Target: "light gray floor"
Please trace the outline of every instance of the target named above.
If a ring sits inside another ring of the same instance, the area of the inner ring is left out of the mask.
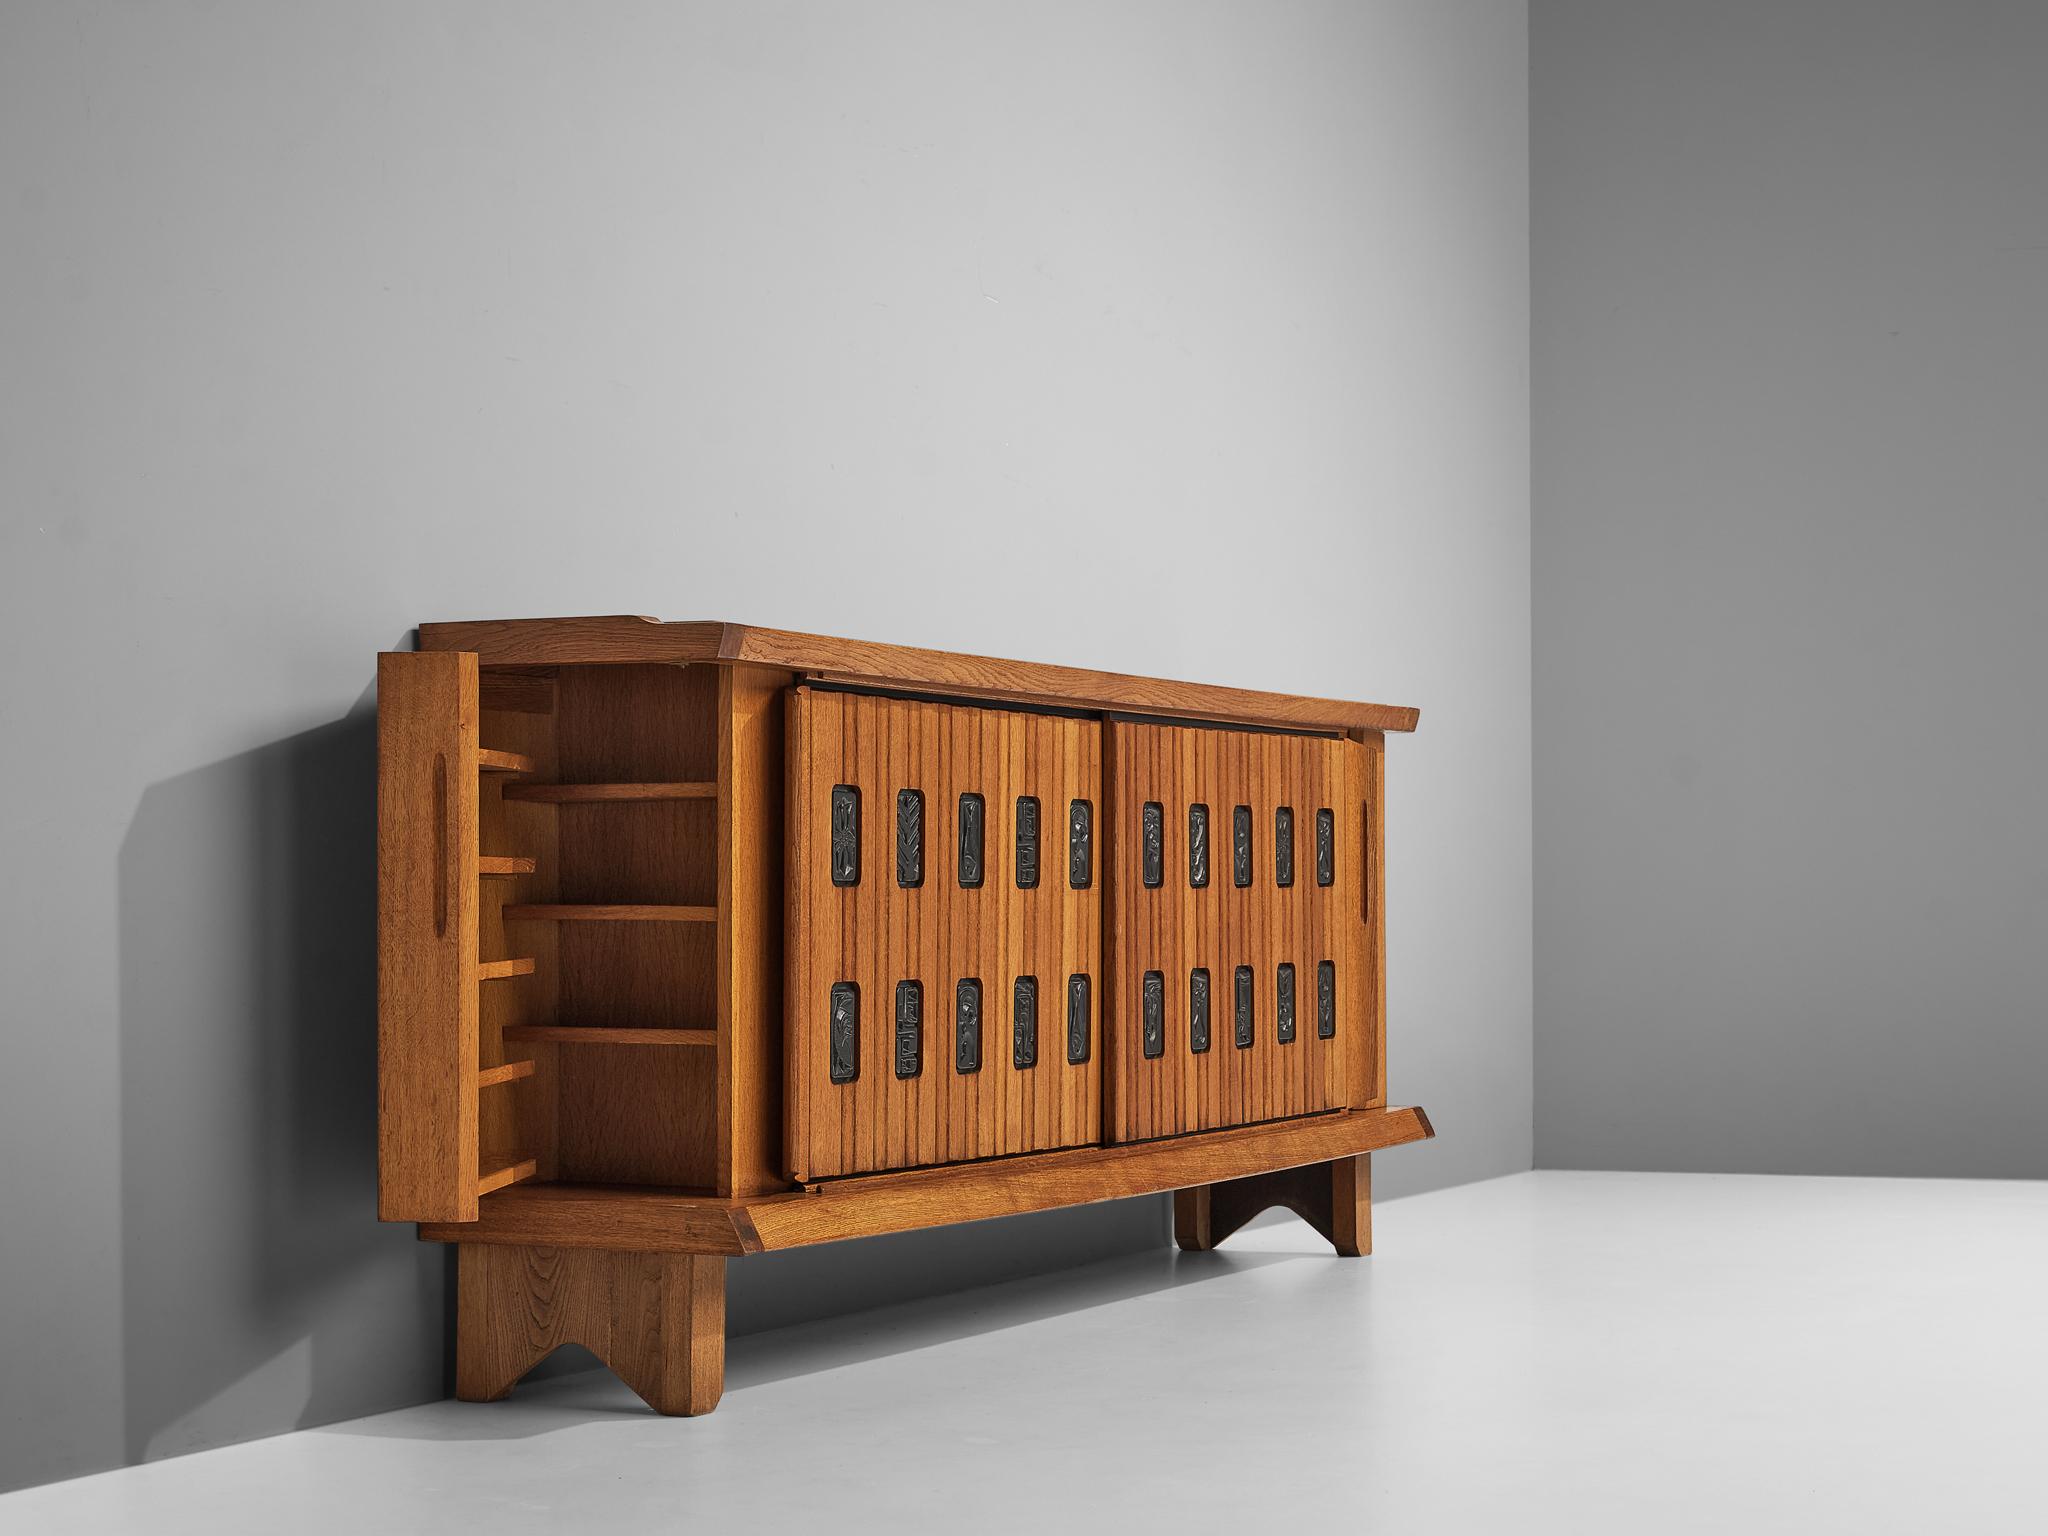
[[[1338,1261],[1294,1220],[1245,1232],[1217,1255],[1143,1257],[733,1342],[724,1405],[699,1422],[656,1419],[606,1375],[529,1385],[503,1405],[439,1404],[0,1498],[0,1531],[270,1533],[645,1531],[1131,1531],[1729,1532],[2048,1530],[2048,1184],[1540,1172],[1394,1202],[1378,1210],[1376,1258]]]

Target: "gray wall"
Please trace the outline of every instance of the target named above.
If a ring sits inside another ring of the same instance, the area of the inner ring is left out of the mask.
[[[0,7],[0,707],[6,1070],[0,1073],[0,1486],[45,1480],[437,1395],[444,1383],[445,1256],[372,1219],[372,661],[421,619],[618,611],[713,617],[1423,706],[1424,730],[1391,748],[1393,1084],[1434,1111],[1442,1139],[1381,1160],[1385,1194],[1530,1166],[1526,38],[1524,8],[1485,2],[992,5],[14,4]],[[1164,1241],[1158,1200],[736,1267],[733,1320],[749,1327]],[[1230,590],[1244,614],[1226,625],[1185,599]]]
[[[2048,815],[2042,811],[2048,550],[2048,7],[2037,4],[1543,0],[1533,8],[1537,1153],[1542,1166],[2048,1177]]]

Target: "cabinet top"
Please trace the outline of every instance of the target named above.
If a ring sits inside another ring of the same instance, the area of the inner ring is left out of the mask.
[[[1140,677],[1048,664],[1014,661],[712,621],[667,622],[631,615],[426,623],[419,626],[420,649],[475,651],[484,665],[643,663],[757,665],[787,671],[821,682],[1029,703],[1318,730],[1414,730],[1420,713],[1416,708],[1334,700]]]

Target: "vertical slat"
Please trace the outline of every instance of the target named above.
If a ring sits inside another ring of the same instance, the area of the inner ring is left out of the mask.
[[[943,874],[931,878],[918,900],[904,904],[901,920],[913,937],[905,946],[905,956],[924,986],[926,1068],[913,1087],[912,1099],[918,1126],[917,1163],[929,1165],[945,1160],[948,1141],[947,1113],[950,1083],[947,1073],[950,1056],[945,1030],[948,1017],[948,989],[943,970],[945,915]],[[944,787],[940,771],[939,714],[901,704],[890,710],[891,731],[913,744],[913,752],[902,764],[905,779],[925,792],[927,806],[943,806]],[[934,820],[927,816],[927,866],[944,857]]]
[[[470,652],[382,653],[378,666],[379,734],[379,1216],[385,1220],[468,1221],[477,1217],[479,1028],[478,657]]]
[[[785,697],[785,793],[784,928],[792,938],[784,953],[784,1133],[785,1171],[799,1178],[808,1177],[816,1152],[811,1139],[816,1125],[808,1097],[811,1063],[806,1048],[812,946],[794,937],[810,933],[811,909],[809,882],[803,872],[812,867],[810,825],[806,808],[810,779],[810,732],[814,715],[808,690],[792,688]]]

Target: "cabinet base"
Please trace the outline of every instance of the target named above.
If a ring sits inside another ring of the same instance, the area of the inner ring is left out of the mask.
[[[1358,1257],[1371,1253],[1371,1161],[1369,1153],[1178,1190],[1174,1198],[1175,1238],[1185,1251],[1208,1251],[1266,1209],[1284,1206],[1303,1218],[1343,1256]]]
[[[1280,1205],[1300,1214],[1344,1256],[1371,1252],[1370,1151],[1425,1138],[1433,1131],[1419,1108],[1354,1111],[1154,1143],[1023,1157],[995,1163],[846,1180],[811,1190],[727,1199],[671,1191],[554,1185],[517,1186],[484,1197],[479,1222],[422,1227],[422,1236],[458,1244],[457,1397],[475,1402],[502,1398],[536,1364],[564,1343],[585,1345],[659,1413],[708,1414],[720,1400],[725,1370],[725,1257],[1173,1190],[1176,1240],[1187,1251],[1212,1249],[1263,1210]]]
[[[502,1399],[531,1368],[564,1343],[583,1344],[660,1414],[686,1416],[709,1413],[722,1396],[725,1346],[725,1259],[717,1256],[464,1243],[459,1247],[456,1396],[469,1402]]]

